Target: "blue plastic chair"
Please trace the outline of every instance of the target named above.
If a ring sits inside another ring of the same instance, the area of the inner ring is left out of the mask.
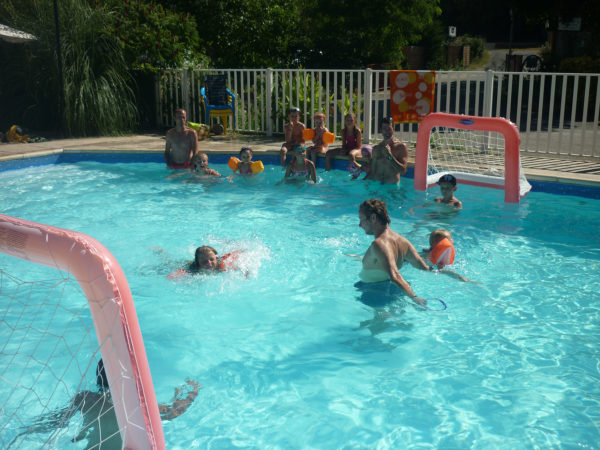
[[[205,112],[205,116],[206,124],[210,126],[210,117],[220,117],[223,121],[225,134],[227,134],[228,122],[228,116],[233,116],[233,131],[235,134],[236,126],[235,99],[236,95],[226,87],[226,83],[227,79],[225,74],[218,75],[209,75],[205,77],[205,85],[200,89],[201,98]]]

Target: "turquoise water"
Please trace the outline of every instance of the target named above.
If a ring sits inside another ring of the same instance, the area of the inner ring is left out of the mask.
[[[457,214],[431,202],[438,192],[414,193],[411,179],[403,179],[400,188],[349,180],[345,171],[320,172],[320,184],[278,184],[283,171],[273,165],[254,178],[191,183],[169,178],[163,164],[108,164],[85,162],[0,172],[2,213],[85,233],[101,241],[117,258],[130,282],[159,401],[168,402],[175,387],[191,377],[203,386],[196,401],[184,415],[163,424],[168,448],[596,448],[600,439],[599,336],[600,200],[532,192],[520,205],[503,204],[503,192],[460,185],[457,194],[465,208]],[[417,294],[439,305],[435,298],[444,299],[446,311],[422,311],[402,298],[377,310],[363,303],[355,287],[361,263],[345,253],[363,254],[372,240],[358,225],[358,205],[371,196],[387,201],[394,230],[409,238],[418,249],[426,247],[429,231],[442,227],[452,231],[457,252],[453,270],[482,284],[462,283],[449,277],[405,267],[401,271]],[[239,263],[249,274],[238,272],[167,280],[167,274],[192,259],[194,248],[207,243],[223,253],[238,248],[246,250]],[[0,267],[23,279],[33,276],[29,267],[0,256]],[[225,165],[214,165],[223,174],[231,173]]]

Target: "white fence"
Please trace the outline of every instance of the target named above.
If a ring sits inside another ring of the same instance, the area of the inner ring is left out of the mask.
[[[204,122],[199,93],[206,74],[224,73],[228,76],[228,88],[236,94],[237,130],[271,135],[283,132],[287,108],[297,105],[302,111],[302,121],[310,128],[314,113],[321,112],[326,115],[326,126],[338,135],[346,112],[354,112],[362,128],[365,141],[374,141],[380,138],[378,127],[381,118],[389,115],[389,70],[284,70],[262,69],[217,69],[211,70],[164,70],[156,81],[157,125],[172,126],[172,110],[183,106],[188,112],[188,121]],[[517,125],[521,133],[521,152],[574,159],[600,160],[600,74],[581,74],[477,71],[436,71],[435,111],[490,117],[506,117]],[[397,128],[397,135],[406,142],[415,143],[417,124],[399,124]]]

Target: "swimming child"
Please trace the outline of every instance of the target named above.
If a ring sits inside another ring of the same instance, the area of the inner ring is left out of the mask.
[[[286,162],[286,158],[288,151],[292,151],[295,146],[304,143],[302,132],[306,127],[303,123],[299,122],[300,113],[300,109],[296,107],[289,108],[288,116],[289,122],[284,127],[284,132],[285,140],[280,150],[280,156],[281,166],[285,168]]]
[[[442,203],[453,206],[457,209],[462,209],[462,202],[455,197],[454,193],[457,189],[457,180],[453,175],[449,174],[445,174],[440,177],[437,183],[440,187],[442,197],[435,198],[435,202]]]
[[[356,161],[356,157],[361,153],[362,141],[362,134],[356,123],[356,116],[352,113],[347,113],[344,120],[345,125],[341,132],[342,140],[342,147],[333,148],[328,150],[326,154],[326,159],[325,163],[327,172],[331,169],[332,161],[333,157],[339,155],[348,155],[351,163]]]
[[[264,170],[264,167],[260,161],[252,161],[253,153],[251,148],[246,146],[241,148],[239,155],[240,159],[238,160],[232,156],[229,163],[230,168],[235,172],[239,172],[239,174],[244,176],[248,175],[252,175],[261,171]]]
[[[302,145],[296,145],[293,150],[294,154],[294,157],[288,165],[286,171],[285,178],[286,180],[295,179],[302,179],[307,180],[309,179],[316,183],[317,181],[315,164],[310,160],[306,158],[306,148]]]
[[[235,263],[237,258],[241,252],[241,250],[237,250],[227,253],[223,256],[219,256],[216,250],[212,247],[206,245],[196,248],[194,261],[189,264],[188,268],[188,272],[196,273],[203,271],[217,271],[221,272],[229,270],[234,270],[238,269]]]
[[[472,282],[480,285],[481,283],[474,281],[445,268],[445,266],[454,264],[455,254],[454,242],[450,231],[443,229],[436,229],[430,233],[429,240],[430,247],[422,251],[421,256],[433,265],[439,272],[464,282]]]
[[[357,179],[363,172],[367,174],[369,173],[372,154],[372,146],[368,145],[363,145],[361,149],[362,157],[360,163],[354,161],[350,162],[347,168],[352,175],[352,180]]]
[[[328,144],[324,143],[323,138],[324,133],[329,131],[324,125],[325,116],[321,113],[317,113],[314,117],[314,132],[313,145],[307,148],[307,152],[309,155],[310,159],[316,166],[317,164],[319,154],[325,154],[328,149]]]
[[[194,181],[201,178],[214,177],[219,177],[222,175],[215,170],[208,167],[208,155],[205,153],[197,153],[192,159],[189,169],[182,173],[177,173],[169,176],[167,179],[178,177],[185,175],[191,175],[191,178],[184,180],[186,183]]]
[[[448,230],[440,229],[436,229],[430,233],[429,240],[430,247],[427,249],[423,249],[423,253],[422,256],[431,262],[439,269],[454,262],[455,250],[453,244],[453,239],[451,234]]]

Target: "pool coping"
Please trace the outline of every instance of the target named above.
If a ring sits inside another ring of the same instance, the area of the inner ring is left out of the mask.
[[[154,134],[107,138],[76,139],[27,144],[10,144],[0,146],[0,166],[9,161],[17,163],[9,170],[28,166],[27,160],[49,157],[48,161],[39,164],[51,164],[53,156],[58,158],[72,154],[111,154],[136,155],[149,154],[155,156],[164,154],[164,135]],[[577,195],[585,197],[600,198],[600,174],[586,174],[524,167],[523,171],[535,191]],[[212,155],[237,155],[241,146],[251,145],[258,160],[260,156],[279,157],[280,140],[259,136],[238,134],[208,138],[199,142],[199,151]],[[336,156],[333,168],[342,169],[346,167],[347,156]],[[414,166],[414,158],[408,157],[409,170],[408,177],[412,177],[412,170]],[[320,156],[318,167],[324,167],[324,156]],[[557,158],[558,166],[566,162]],[[548,184],[550,189],[545,189],[544,184]]]

